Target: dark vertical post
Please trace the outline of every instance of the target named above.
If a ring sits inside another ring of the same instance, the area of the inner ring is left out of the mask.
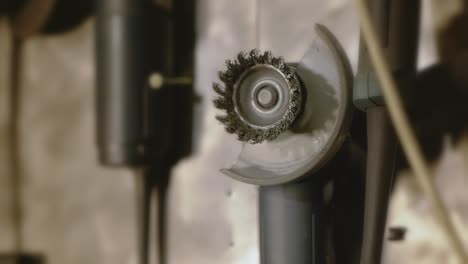
[[[389,199],[393,182],[396,158],[397,141],[385,106],[382,94],[378,92],[378,96],[373,97],[374,106],[367,108],[367,123],[368,145],[366,181],[363,243],[361,257],[361,264],[376,264],[381,263],[381,259]],[[392,0],[368,0],[380,38],[381,44],[383,46],[393,74],[399,85],[404,99],[408,102],[411,84],[415,82],[416,64],[420,6],[420,1]],[[364,45],[360,49],[359,70],[369,70],[371,66]]]
[[[20,112],[22,107],[21,102],[22,93],[20,84],[21,80],[23,40],[12,36],[11,57],[11,81],[9,95],[10,95],[9,102],[9,120],[10,124],[9,141],[10,172],[12,185],[13,201],[13,213],[12,211],[15,233],[15,250],[20,253],[23,249],[24,244],[23,225],[23,197],[22,186],[23,176],[21,166],[21,161],[20,122],[21,114]]]
[[[376,106],[368,109],[367,113],[368,123],[368,148],[366,177],[365,200],[364,228],[363,237],[363,244],[361,256],[361,264],[379,264],[381,259],[386,222],[388,205],[394,176],[397,146],[396,139],[388,114],[384,106]]]

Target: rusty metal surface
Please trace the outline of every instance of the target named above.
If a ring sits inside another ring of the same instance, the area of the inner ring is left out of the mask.
[[[22,163],[25,249],[46,253],[49,264],[105,264],[110,263],[136,264],[136,216],[133,171],[106,169],[98,166],[94,135],[94,95],[93,20],[89,21],[72,32],[55,37],[38,37],[28,40],[25,46],[21,86],[24,95],[20,125]],[[227,134],[214,118],[215,111],[210,102],[212,97],[211,82],[216,79],[216,72],[225,59],[235,56],[239,50],[249,50],[255,47],[269,49],[291,61],[298,61],[310,44],[314,22],[324,23],[336,35],[346,50],[354,68],[357,62],[358,32],[357,20],[349,0],[320,1],[300,0],[261,0],[257,3],[249,0],[199,0],[198,12],[195,90],[203,99],[196,107],[196,150],[193,156],[183,161],[174,169],[170,201],[170,263],[187,264],[258,264],[257,192],[255,187],[236,182],[217,171],[233,162],[240,150],[240,145],[232,135]],[[409,229],[405,242],[389,243],[386,248],[386,263],[451,263],[444,239],[431,219],[429,207],[409,174],[398,184],[391,206],[390,225],[404,225]],[[8,84],[6,59],[9,49],[6,38],[8,31],[6,23],[0,24],[0,250],[11,250],[13,246],[9,180],[5,141],[6,117],[5,88]],[[462,144],[447,151],[437,168],[438,182],[458,223],[467,226],[468,212],[466,169],[468,144],[466,140]],[[419,64],[423,66],[435,61],[429,24],[426,16],[422,38],[424,43]]]

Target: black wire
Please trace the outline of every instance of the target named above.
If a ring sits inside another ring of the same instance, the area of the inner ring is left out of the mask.
[[[368,144],[366,181],[363,243],[361,257],[361,264],[374,264],[381,263],[381,259],[389,199],[391,191],[394,176],[397,147],[396,137],[386,109],[384,106],[372,107],[367,110],[367,126]]]
[[[23,232],[22,228],[23,224],[22,207],[22,191],[21,186],[22,178],[21,171],[20,134],[20,123],[21,93],[20,81],[21,75],[22,40],[14,37],[12,38],[11,55],[11,81],[9,94],[10,94],[9,110],[10,126],[9,136],[10,168],[10,175],[12,184],[13,200],[13,216],[15,235],[15,247],[18,252],[22,251],[23,241]]]

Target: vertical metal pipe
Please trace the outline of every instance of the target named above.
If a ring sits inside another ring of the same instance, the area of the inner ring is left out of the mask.
[[[274,186],[266,186],[260,187],[259,194],[260,220],[260,242],[261,264],[282,264],[286,263],[295,264],[314,264],[325,263],[324,258],[325,245],[324,240],[324,226],[321,221],[323,220],[321,216],[322,202],[322,186],[313,183],[310,180],[301,182]]]
[[[97,1],[96,41],[97,75],[97,133],[100,161],[106,165],[129,166],[142,164],[145,153],[144,142],[145,138],[144,123],[144,109],[143,104],[145,81],[148,74],[146,56],[145,39],[147,35],[145,31],[145,0],[107,0],[105,1]]]

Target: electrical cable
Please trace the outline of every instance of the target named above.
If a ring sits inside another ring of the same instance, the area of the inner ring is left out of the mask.
[[[9,113],[10,131],[9,129],[10,172],[12,184],[13,200],[13,213],[14,229],[15,249],[18,253],[22,251],[24,242],[23,225],[23,214],[22,199],[23,195],[21,186],[23,179],[22,180],[21,163],[20,125],[21,107],[21,87],[20,82],[22,66],[22,55],[23,39],[12,36],[11,57],[11,77],[9,105],[10,105]]]
[[[392,77],[382,49],[379,44],[373,24],[365,0],[355,0],[360,19],[363,38],[369,50],[370,57],[381,85],[387,107],[398,137],[402,145],[403,150],[407,158],[419,184],[422,189],[428,197],[433,206],[435,215],[461,263],[468,263],[468,257],[466,253],[461,239],[456,232],[454,225],[449,216],[448,211],[435,187],[431,178],[431,173],[420,148],[403,107],[403,104],[397,89],[397,85]]]
[[[383,244],[383,236],[385,232],[388,204],[395,172],[395,162],[397,150],[396,138],[386,107],[382,106],[375,106],[367,109],[367,136],[368,140],[366,180],[365,187],[365,204],[364,225],[361,256],[361,264],[371,264],[380,263],[381,259]]]

